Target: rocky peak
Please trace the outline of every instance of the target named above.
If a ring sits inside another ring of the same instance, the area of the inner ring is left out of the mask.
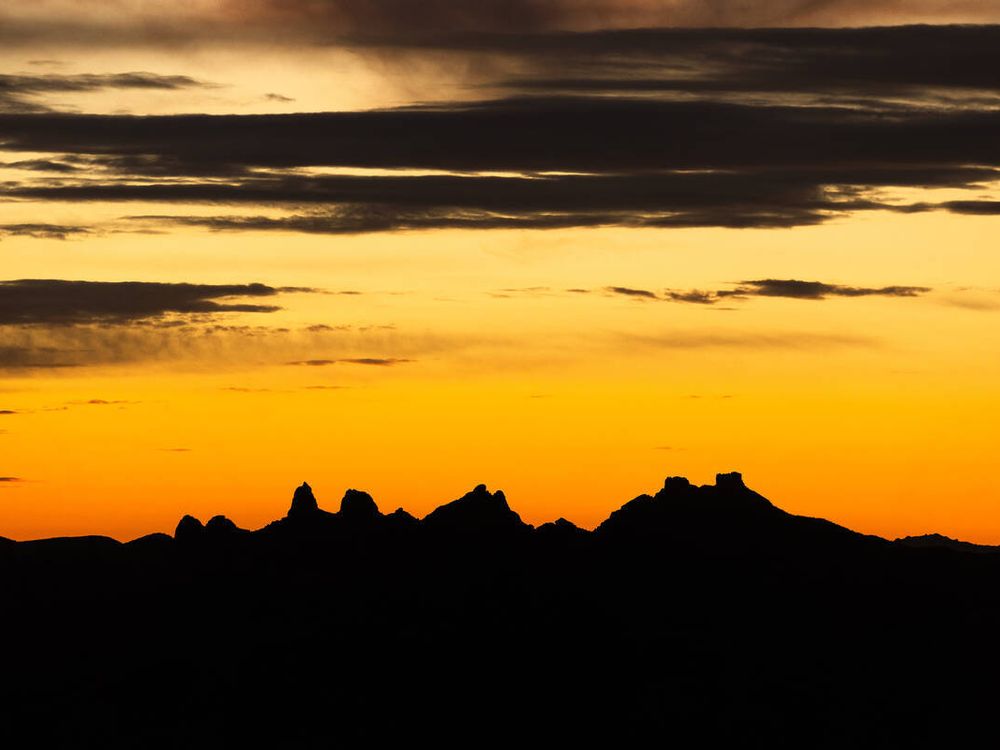
[[[216,515],[209,520],[205,526],[205,530],[212,535],[232,535],[240,532],[241,530],[234,522],[223,515]]]
[[[377,518],[381,515],[376,503],[368,493],[348,488],[341,502],[340,515],[343,519],[365,521]]]
[[[685,491],[691,488],[692,486],[690,482],[686,477],[676,476],[670,476],[665,479],[663,488],[663,492],[667,493],[681,491]]]
[[[295,490],[288,514],[289,518],[300,517],[304,517],[318,512],[318,505],[311,488],[308,483],[304,482]]]
[[[190,515],[184,515],[178,524],[173,537],[180,542],[187,542],[201,537],[205,532],[205,528],[201,521]]]

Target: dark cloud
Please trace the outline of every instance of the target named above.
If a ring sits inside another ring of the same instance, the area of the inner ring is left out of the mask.
[[[807,281],[791,279],[762,279],[764,280],[744,281],[729,295],[783,297],[820,300],[832,296],[851,297],[872,296],[913,297],[930,291],[929,287],[907,286],[890,286],[875,288],[845,286],[814,281]]]
[[[658,299],[657,294],[648,290],[616,286],[608,286],[605,290],[613,294],[631,297],[641,299]]]
[[[81,169],[76,165],[63,162],[44,159],[33,159],[31,160],[23,160],[12,162],[0,163],[0,166],[11,169],[16,169],[40,172],[73,173]]]
[[[667,290],[664,294],[664,298],[672,301],[699,304],[714,304],[721,298],[714,292],[698,290],[679,291],[673,290]]]
[[[956,102],[1000,94],[999,58],[1000,28],[993,26],[900,26],[892,27],[839,29],[680,29],[646,29],[578,34],[537,34],[526,37],[507,35],[452,35],[422,42],[432,47],[482,53],[488,51],[517,60],[518,76],[500,83],[519,90],[586,93],[641,92],[647,95],[712,95],[752,93],[762,97],[804,95],[815,102],[835,97],[872,102],[878,98],[905,97],[928,100],[945,94]]]
[[[382,358],[362,357],[360,358],[346,358],[339,361],[349,364],[365,365],[369,366],[386,367],[411,362],[414,360],[402,358]]]
[[[312,359],[308,360],[301,360],[288,362],[289,365],[299,366],[318,367],[328,366],[336,364],[339,360],[331,359]]]
[[[995,212],[990,200],[904,205],[887,194],[895,188],[984,188],[1000,178],[1000,27],[906,27],[863,29],[645,29],[557,33],[572,4],[525,3],[491,9],[445,4],[419,9],[404,3],[258,5],[268,18],[302,18],[314,13],[349,31],[358,19],[372,17],[364,28],[390,30],[389,38],[354,40],[361,46],[498,57],[496,83],[512,94],[497,99],[353,112],[276,115],[115,116],[44,113],[0,115],[0,140],[7,151],[50,155],[18,162],[44,176],[48,164],[69,166],[58,180],[35,175],[4,190],[10,197],[37,200],[231,204],[280,207],[286,211],[192,216],[175,210],[134,219],[150,232],[172,224],[218,231],[276,231],[330,234],[432,229],[535,229],[602,226],[775,228],[813,225],[856,210]],[[56,90],[109,85],[163,87],[204,84],[180,77],[127,74],[120,76],[8,76],[6,85]],[[845,3],[789,3],[773,17],[802,16]],[[315,174],[318,168],[401,170],[377,175]],[[407,19],[414,13],[431,25],[406,20],[398,37],[389,19]],[[54,228],[31,236],[67,236],[73,228]],[[720,16],[742,17],[732,4]],[[433,171],[428,175],[403,174],[402,170]]]
[[[265,100],[273,102],[287,103],[295,101],[295,99],[290,97],[285,96],[277,93],[267,93],[264,97]]]
[[[169,90],[212,85],[183,75],[163,75],[147,72],[128,72],[115,74],[37,75],[0,75],[0,91],[22,93],[63,92],[82,92],[118,88],[159,89]]]
[[[13,190],[17,195],[65,200],[100,200],[295,204],[328,202],[336,206],[288,216],[207,216],[151,215],[126,217],[136,226],[183,225],[218,231],[280,231],[331,234],[450,228],[481,229],[501,228],[550,229],[587,226],[680,227],[713,226],[742,227],[775,227],[814,224],[850,210],[897,209],[854,187],[859,184],[868,190],[884,187],[971,186],[998,176],[994,170],[974,167],[938,168],[874,170],[745,169],[735,170],[639,172],[602,175],[551,175],[512,177],[448,176],[422,177],[275,177],[238,183],[133,185],[97,184]]]
[[[690,290],[686,291],[666,290],[661,298],[670,301],[700,304],[715,304],[719,302],[754,297],[777,297],[810,300],[822,300],[831,297],[868,297],[872,296],[895,297],[916,297],[932,290],[928,287],[912,286],[858,287],[793,279],[760,279],[740,282],[730,289],[709,291],[701,290]]]
[[[1000,147],[992,137],[1000,117],[993,109],[938,111],[915,106],[886,112],[839,106],[808,107],[711,101],[669,101],[634,98],[552,97],[515,97],[475,103],[319,114],[130,116],[49,114],[0,116],[0,134],[6,149],[136,159],[152,166],[168,164],[180,174],[205,174],[211,168],[226,176],[236,168],[281,168],[317,166],[519,172],[566,171],[613,174],[684,170],[768,169],[777,174],[809,166],[819,184],[964,184],[987,171],[962,169],[969,164],[997,164]],[[433,178],[388,178],[390,186],[434,185]],[[360,184],[348,177],[321,182],[330,191]],[[175,199],[198,200],[197,192],[177,191]],[[261,196],[269,194],[266,176],[260,183]],[[239,187],[252,194],[256,182]],[[302,186],[315,184],[303,176]],[[205,199],[224,200],[207,193]]]
[[[0,237],[6,236],[17,237],[28,237],[40,239],[55,239],[64,240],[74,236],[87,235],[93,232],[92,228],[78,225],[65,225],[42,223],[25,223],[17,224],[0,225]]]
[[[14,415],[18,413],[17,411],[4,409],[0,411],[0,416],[5,416]]]
[[[793,106],[594,97],[518,98],[471,104],[308,115],[133,117],[56,115],[0,116],[0,137],[12,149],[59,153],[102,162],[111,171],[91,178],[11,186],[8,195],[36,200],[259,204],[313,208],[284,216],[135,216],[149,225],[180,224],[220,231],[288,231],[329,234],[441,228],[557,228],[581,226],[724,227],[784,227],[815,224],[850,211],[899,208],[878,195],[881,189],[938,187],[977,188],[1000,177],[999,110],[932,109],[916,106],[885,112],[841,106]],[[423,175],[309,175],[301,167],[440,169],[454,174]],[[194,179],[215,175],[226,180]]]
[[[237,298],[256,297],[273,297],[285,291],[304,291],[300,289],[277,288],[259,284],[214,285],[202,284],[137,282],[106,282],[27,279],[0,282],[0,325],[20,324],[73,325],[85,323],[123,323],[153,319],[169,314],[211,314],[229,312],[269,313],[281,309],[277,306],[230,301]]]
[[[307,326],[306,330],[310,332],[320,332],[343,331],[350,330],[352,327],[348,325],[341,325],[333,326],[326,324],[314,324]]]
[[[1000,215],[1000,201],[991,201],[987,200],[973,201],[968,200],[964,201],[951,201],[938,204],[939,207],[950,212],[969,215],[980,215],[985,216],[996,215]]]
[[[212,216],[186,216],[168,215],[127,217],[131,220],[156,225],[176,225],[197,227],[215,231],[279,231],[318,234],[355,234],[388,231],[407,231],[437,229],[552,229],[588,226],[608,226],[628,223],[638,224],[637,220],[626,213],[572,212],[551,213],[533,212],[528,208],[504,212],[476,209],[439,208],[415,209],[397,205],[375,204],[371,205],[351,205],[322,213],[281,217]],[[272,202],[293,201],[299,193],[282,191],[279,187]],[[313,193],[301,196],[307,200],[317,200],[321,194]],[[455,193],[455,202],[468,201],[470,197]],[[421,195],[418,184],[413,181],[414,199]],[[231,196],[240,196],[239,190],[229,190]],[[433,198],[428,194],[423,194],[424,201]]]
[[[659,300],[707,305],[713,305],[720,302],[753,297],[778,297],[811,300],[822,300],[831,297],[864,297],[873,296],[896,297],[915,297],[932,290],[928,287],[895,285],[880,287],[859,287],[793,279],[762,279],[741,281],[729,289],[711,290],[665,290],[661,293],[645,289],[617,286],[604,287],[602,291],[608,294],[624,296],[642,300]],[[595,290],[572,289],[566,291],[584,293]]]
[[[729,289],[709,290],[675,290],[669,289],[659,292],[646,289],[621,286],[608,286],[601,289],[566,289],[565,293],[601,293],[614,296],[622,296],[642,301],[649,300],[669,301],[708,305],[714,305],[720,302],[758,297],[779,297],[812,300],[822,300],[831,297],[864,297],[873,296],[896,297],[915,297],[931,291],[929,287],[911,286],[857,287],[820,282],[789,279],[764,279],[739,282]],[[531,288],[502,290],[503,294],[492,294],[497,297],[512,296],[516,294],[543,294],[548,292],[548,286]]]
[[[13,483],[25,481],[23,479],[16,477],[0,476],[0,483]]]
[[[47,111],[52,108],[44,101],[44,96],[55,93],[83,93],[113,89],[178,90],[199,87],[208,87],[213,85],[182,75],[163,75],[147,72],[127,72],[116,74],[91,74],[59,75],[55,74],[23,75],[0,74],[0,111],[24,112],[29,111]]]

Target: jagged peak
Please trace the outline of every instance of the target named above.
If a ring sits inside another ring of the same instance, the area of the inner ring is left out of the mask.
[[[477,485],[468,493],[463,497],[472,497],[486,499],[491,499],[497,501],[507,507],[507,501],[504,493],[501,489],[491,493],[486,484],[481,483]]]
[[[489,501],[494,501],[506,507],[507,501],[503,490],[490,491],[485,483],[481,483],[476,485],[473,489],[464,495],[458,500],[463,501],[467,500],[480,502]]]
[[[491,493],[485,484],[478,484],[472,490],[458,499],[437,508],[426,516],[423,520],[433,526],[437,525],[458,526],[473,528],[494,528],[504,526],[526,527],[519,515],[510,508],[503,492],[499,490]]]

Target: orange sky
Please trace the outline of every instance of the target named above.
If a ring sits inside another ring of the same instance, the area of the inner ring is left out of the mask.
[[[184,330],[160,324],[179,316],[68,326],[61,322],[5,323],[0,289],[0,478],[0,535],[17,539],[98,533],[125,539],[172,528],[184,512],[205,518],[221,512],[250,529],[284,514],[294,486],[306,479],[329,510],[349,486],[370,491],[384,512],[402,506],[419,516],[481,482],[505,490],[513,508],[532,524],[563,516],[590,528],[638,493],[655,491],[669,474],[711,483],[717,471],[742,470],[748,484],[790,512],[826,517],[857,530],[890,537],[932,532],[1000,545],[1000,479],[992,467],[1000,405],[1000,262],[995,251],[997,216],[947,212],[845,211],[814,225],[751,228],[606,226],[545,229],[425,229],[324,234],[289,231],[216,231],[200,226],[134,224],[133,216],[281,216],[306,209],[150,199],[125,203],[23,196],[0,202],[0,227],[86,224],[93,229],[64,237],[0,228],[3,278],[208,284],[262,284],[313,290],[280,292],[265,301],[275,312],[225,311],[188,320]],[[339,47],[265,46],[248,63],[247,50],[206,46],[187,51],[129,42],[93,52],[61,47],[51,37],[0,52],[0,73],[27,76],[144,71],[209,80],[218,86],[190,89],[100,87],[25,95],[5,111],[36,104],[61,111],[153,114],[179,112],[243,113],[350,110],[484,96],[475,86],[492,71],[449,68],[429,56],[403,76],[395,62]],[[881,188],[888,205],[995,199],[998,180],[967,188]],[[79,177],[29,173],[10,162],[62,158],[57,152],[0,151],[0,178],[10,185],[52,185]],[[835,289],[865,289],[813,299],[758,294],[745,282],[764,279],[819,280]],[[14,351],[65,352],[74,367],[24,366]],[[671,292],[745,290],[702,305],[670,300]],[[920,289],[912,294],[882,293],[892,286]],[[168,178],[129,177],[134,185]]]

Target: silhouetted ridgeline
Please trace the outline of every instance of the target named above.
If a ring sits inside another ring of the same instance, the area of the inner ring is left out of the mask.
[[[734,472],[702,488],[671,477],[657,493],[631,499],[591,533],[563,519],[534,528],[510,508],[503,494],[480,487],[418,520],[402,509],[384,515],[368,493],[348,489],[337,513],[321,509],[307,483],[296,489],[287,516],[256,531],[243,530],[221,515],[203,522],[185,515],[172,535],[154,534],[123,544],[101,536],[16,543],[0,537],[0,577],[6,606],[0,632],[6,653],[0,692],[0,742],[45,747],[222,747],[266,743],[279,747],[319,747],[424,740],[447,744],[604,742],[627,746],[653,742],[702,747],[719,741],[799,747],[893,747],[955,741],[987,725],[994,710],[1000,612],[1000,558],[992,548],[931,536],[890,541],[859,534],[824,520],[789,515],[747,487]]]

